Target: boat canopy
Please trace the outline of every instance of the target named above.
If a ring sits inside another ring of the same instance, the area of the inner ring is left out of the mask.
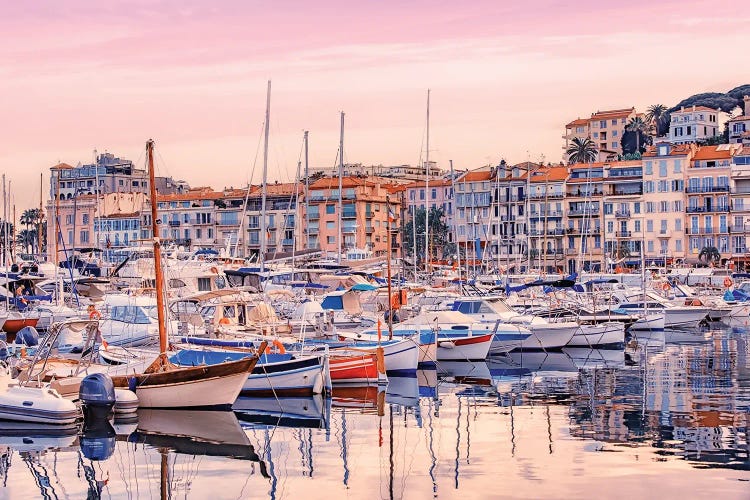
[[[324,311],[320,304],[315,301],[306,301],[299,304],[295,310],[292,315],[292,319],[297,320],[310,320],[315,318],[319,314],[323,313]]]
[[[362,308],[356,292],[349,290],[331,292],[324,297],[321,303],[321,307],[326,310],[341,310],[351,314],[362,314]]]

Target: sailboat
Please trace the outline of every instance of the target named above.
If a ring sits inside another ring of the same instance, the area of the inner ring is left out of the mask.
[[[160,349],[158,356],[143,372],[113,376],[114,386],[120,388],[129,388],[137,393],[141,408],[230,408],[239,394],[248,376],[258,361],[257,355],[239,360],[215,364],[186,367],[177,367],[170,362],[167,356],[166,308],[164,298],[164,277],[162,267],[159,233],[153,155],[154,142],[150,139],[146,145],[149,173],[154,261],[156,280],[156,291]],[[264,352],[267,343],[263,342],[258,352]]]

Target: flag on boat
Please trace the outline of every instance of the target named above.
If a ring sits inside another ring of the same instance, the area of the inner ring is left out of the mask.
[[[389,204],[388,206],[388,222],[391,223],[395,223],[396,221],[396,216],[391,206]]]

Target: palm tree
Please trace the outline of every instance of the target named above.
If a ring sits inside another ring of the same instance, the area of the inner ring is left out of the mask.
[[[719,251],[716,247],[711,246],[709,247],[703,247],[700,251],[698,255],[699,260],[705,263],[718,263],[721,259],[721,255]]]
[[[35,233],[38,232],[38,228],[37,224],[41,223],[41,212],[39,208],[25,209],[19,220],[20,224],[26,225],[26,231],[29,232],[29,226],[37,226]],[[29,245],[32,251],[34,250],[34,246],[36,242],[33,240],[26,240],[25,244],[27,253],[29,253]]]
[[[655,104],[647,107],[646,120],[653,128],[657,137],[665,135],[668,130],[668,125],[670,121],[670,115],[666,106],[662,104]]]
[[[643,121],[640,117],[635,117],[626,125],[625,130],[629,132],[634,132],[636,135],[636,151],[640,153],[640,138],[641,134],[647,134],[649,127],[647,123]]]
[[[568,155],[568,159],[570,163],[589,163],[595,161],[598,155],[598,149],[593,141],[588,138],[582,139],[578,138],[574,138],[566,150],[566,154]]]

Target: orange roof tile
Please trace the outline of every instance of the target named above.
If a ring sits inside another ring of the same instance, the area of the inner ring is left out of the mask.
[[[616,109],[612,110],[598,111],[592,114],[592,119],[602,119],[620,117],[626,117],[635,112],[635,107],[630,108]]]
[[[72,169],[75,168],[66,163],[62,162],[51,167],[51,169]]]
[[[733,155],[737,148],[733,148],[731,147],[718,149],[722,146],[726,146],[725,144],[720,146],[703,146],[698,148],[692,159],[700,161],[701,160],[730,159]]]
[[[727,121],[731,122],[734,122],[750,120],[750,115],[741,115],[736,117],[735,117]]]
[[[533,172],[530,182],[546,182],[565,181],[568,176],[568,169],[564,166],[553,166],[551,167],[541,167]]]
[[[310,185],[310,189],[338,189],[339,185],[339,181],[338,177],[325,177],[315,181]],[[361,186],[365,185],[365,179],[357,177],[347,176],[342,178],[341,182],[343,188],[348,188]]]
[[[671,145],[669,156],[685,156],[691,153],[694,146],[691,144],[681,144],[677,145]],[[657,151],[656,146],[648,146],[646,151],[641,155],[644,157],[652,157],[657,156]]]
[[[198,187],[196,188],[192,188],[186,193],[181,193],[161,195],[157,195],[157,201],[190,201],[208,199],[212,200],[219,199],[224,197],[223,193],[214,191],[209,187]]]
[[[491,179],[492,171],[483,166],[482,168],[470,171],[467,172],[458,178],[456,182],[466,182],[487,181]]]
[[[566,125],[566,128],[570,128],[570,127],[582,125],[586,125],[589,123],[589,119],[583,119],[579,118],[577,119],[572,121]]]

